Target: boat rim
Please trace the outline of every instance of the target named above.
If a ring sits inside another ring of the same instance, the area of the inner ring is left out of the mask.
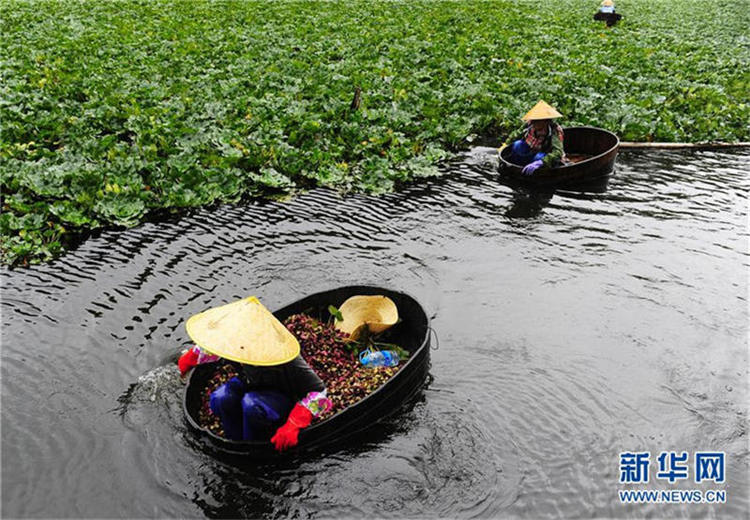
[[[615,138],[615,144],[603,152],[597,155],[589,157],[582,161],[578,162],[554,167],[547,169],[547,171],[554,170],[563,170],[581,165],[590,162],[609,154],[620,145],[619,137],[614,133],[608,130],[591,126],[574,126],[567,129],[578,129],[593,130],[595,131],[609,134]],[[502,157],[502,152],[499,155],[502,161],[509,166],[517,168],[523,168],[523,166],[511,162]]]
[[[352,408],[376,395],[392,382],[414,359],[414,355],[424,349],[430,338],[430,319],[417,299],[407,292],[377,286],[357,285],[335,287],[325,290],[317,291],[285,305],[279,306],[279,310],[299,302],[302,299],[321,294],[354,287],[365,289],[381,290],[404,295],[411,299],[423,310],[427,323],[427,329],[420,345],[409,358],[402,368],[384,384],[363,398],[323,420],[312,425],[304,430],[308,432],[316,430]],[[270,441],[239,441],[225,438],[217,435],[207,428],[199,424],[188,410],[186,397],[194,372],[191,372],[183,392],[183,411],[193,427],[204,433],[208,436],[229,446],[222,448],[226,451],[236,453],[244,453],[239,451],[235,452],[229,448],[233,446],[266,446]]]

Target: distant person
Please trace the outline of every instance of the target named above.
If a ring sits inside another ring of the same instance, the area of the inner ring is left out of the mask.
[[[544,101],[540,101],[521,119],[527,122],[523,128],[510,136],[506,143],[510,143],[511,149],[510,162],[524,167],[522,171],[523,175],[529,175],[542,167],[553,167],[559,165],[564,159],[563,141],[564,137],[562,128],[553,120],[563,115]]]
[[[594,16],[594,20],[602,21],[606,21],[607,26],[610,27],[614,25],[618,21],[622,18],[622,15],[615,12],[615,8],[613,0],[603,0],[597,12]]]
[[[599,11],[601,13],[614,13],[615,9],[613,0],[603,0],[600,6]]]

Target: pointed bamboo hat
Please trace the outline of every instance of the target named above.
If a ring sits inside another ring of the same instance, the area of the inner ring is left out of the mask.
[[[558,118],[563,116],[557,110],[541,99],[527,114],[522,117],[522,120],[526,121]]]
[[[226,359],[242,363],[261,366],[270,366],[282,364],[292,360],[300,353],[300,347],[298,341],[275,316],[262,305],[256,297],[248,297],[225,305],[213,308],[193,316],[186,321],[186,330],[194,342],[202,349]]]
[[[398,322],[398,311],[394,302],[388,297],[381,295],[357,295],[349,298],[340,306],[339,310],[344,320],[336,322],[336,328],[350,335],[351,340],[356,340],[366,326],[372,334],[377,334],[386,330]]]

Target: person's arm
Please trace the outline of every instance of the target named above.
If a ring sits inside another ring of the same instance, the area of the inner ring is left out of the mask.
[[[557,132],[553,132],[551,139],[551,149],[542,160],[544,166],[549,167],[553,167],[557,163],[561,161],[564,154],[563,141],[560,136]]]
[[[324,383],[299,355],[290,365],[288,369],[294,380],[299,394],[305,395],[293,407],[287,419],[286,423],[279,428],[271,439],[276,451],[282,451],[297,445],[299,431],[309,426],[314,418],[327,411],[332,407],[332,402],[328,399]]]
[[[211,362],[218,360],[220,357],[203,352],[199,347],[195,346],[182,353],[178,361],[178,367],[180,371],[180,375],[183,377],[194,367],[199,364]]]
[[[323,389],[322,391],[313,391],[308,393],[299,403],[300,404],[309,410],[314,419],[332,408],[332,401],[327,396],[327,390]]]
[[[296,446],[298,442],[299,431],[309,426],[314,418],[318,416],[332,407],[332,402],[328,399],[325,390],[321,392],[311,392],[304,398],[295,404],[290,413],[285,424],[280,427],[271,439],[271,441],[277,451],[283,451],[289,448]]]

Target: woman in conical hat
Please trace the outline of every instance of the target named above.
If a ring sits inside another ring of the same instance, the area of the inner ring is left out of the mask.
[[[599,12],[606,13],[614,13],[615,9],[613,0],[603,0],[600,6],[599,11]]]
[[[540,101],[522,118],[526,123],[520,130],[510,136],[507,143],[512,143],[512,153],[509,161],[524,167],[522,173],[527,175],[531,174],[542,166],[549,167],[555,166],[564,160],[563,139],[563,132],[561,127],[553,120],[563,116],[554,108],[544,101]]]
[[[620,14],[615,12],[615,6],[613,0],[603,0],[598,10],[594,16],[594,20],[605,21],[607,22],[607,27],[611,27],[618,21],[623,17]]]
[[[212,393],[210,403],[212,411],[220,417],[226,435],[234,440],[267,440],[271,432],[266,431],[272,417],[287,418],[270,439],[279,452],[297,445],[299,431],[309,425],[313,418],[330,408],[331,402],[327,399],[325,385],[300,355],[300,347],[295,337],[253,296],[191,316],[186,325],[187,332],[197,345],[181,356],[178,364],[182,376],[201,361],[213,361],[221,358],[240,363],[243,370],[242,378],[234,378]]]

